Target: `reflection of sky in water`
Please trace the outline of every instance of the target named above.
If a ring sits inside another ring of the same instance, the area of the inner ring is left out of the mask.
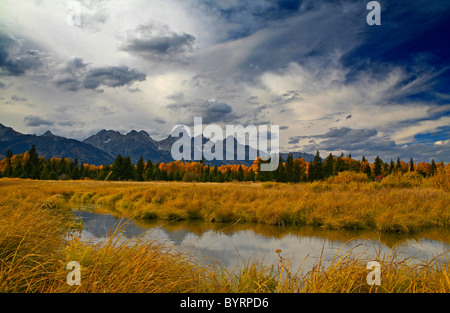
[[[89,211],[77,211],[76,216],[82,218],[84,227],[82,234],[83,238],[96,242],[104,240],[120,225],[127,224],[122,230],[121,235],[127,239],[141,236],[147,240],[156,239],[170,242],[188,250],[200,258],[206,258],[211,261],[218,261],[230,269],[244,262],[261,261],[269,265],[278,263],[278,256],[274,250],[281,249],[283,258],[290,257],[293,269],[297,269],[301,264],[306,271],[322,254],[324,260],[331,260],[345,243],[341,251],[345,252],[360,244],[354,251],[356,255],[369,258],[374,255],[375,251],[381,251],[381,255],[387,255],[390,251],[390,247],[382,244],[375,235],[371,238],[357,238],[348,242],[338,239],[331,239],[318,235],[298,235],[290,233],[280,236],[266,236],[256,233],[250,228],[246,230],[241,229],[234,231],[227,229],[227,231],[207,230],[195,232],[183,227],[172,229],[168,226],[170,222],[158,222],[148,225],[139,225],[132,221],[117,218],[108,214],[99,214]],[[433,257],[449,250],[449,243],[423,238],[411,238],[395,235],[400,242],[397,246],[397,254],[401,257],[408,257],[421,259]]]

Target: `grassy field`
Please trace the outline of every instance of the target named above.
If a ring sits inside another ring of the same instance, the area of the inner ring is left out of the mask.
[[[42,201],[53,195],[59,195],[61,202],[73,205],[82,204],[99,205],[126,217],[149,219],[186,220],[192,219],[216,222],[247,222],[276,225],[294,225],[319,226],[329,229],[370,229],[382,232],[415,232],[427,228],[450,228],[450,193],[448,189],[450,178],[438,184],[432,180],[405,175],[385,178],[381,183],[373,182],[359,181],[359,176],[365,174],[342,174],[330,180],[323,182],[292,184],[267,183],[193,183],[171,182],[149,182],[143,183],[125,182],[68,181],[64,182],[9,180],[0,181],[0,186],[10,196],[17,195]]]
[[[102,244],[91,244],[81,241],[78,236],[68,237],[67,233],[80,227],[71,217],[71,208],[78,204],[99,204],[126,216],[142,218],[195,219],[214,221],[236,221],[275,224],[314,225],[332,229],[349,228],[369,228],[384,231],[418,231],[424,228],[448,229],[450,218],[449,208],[450,196],[446,187],[430,181],[421,181],[420,184],[403,182],[398,177],[386,183],[335,182],[331,181],[308,184],[241,183],[216,184],[210,183],[152,183],[73,181],[62,182],[0,179],[0,292],[450,292],[450,284],[448,263],[439,258],[418,262],[406,259],[399,260],[394,251],[388,256],[380,255],[377,261],[381,264],[383,273],[382,286],[369,286],[366,282],[368,260],[354,251],[341,251],[331,263],[320,260],[305,275],[290,266],[289,260],[279,255],[279,262],[268,267],[257,262],[244,264],[234,271],[214,267],[193,258],[189,253],[159,242],[125,242],[117,236]],[[66,264],[74,259],[82,265],[82,285],[70,287],[66,282]]]

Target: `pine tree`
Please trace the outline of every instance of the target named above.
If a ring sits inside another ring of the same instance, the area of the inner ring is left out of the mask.
[[[414,169],[414,165],[413,158],[410,158],[410,167],[409,168],[410,172],[412,172],[416,169]]]
[[[144,160],[142,156],[138,159],[138,161],[136,167],[136,180],[138,181],[142,181],[144,180],[145,168]]]
[[[236,178],[238,181],[244,181],[244,172],[242,166],[243,165],[239,165],[237,173]]]
[[[145,165],[144,180],[146,181],[150,181],[154,179],[153,172],[154,174],[154,167],[152,162],[150,158]]]
[[[135,178],[136,174],[136,170],[133,164],[132,164],[130,156],[128,156],[123,159],[122,175],[124,180],[131,180]]]
[[[372,173],[371,168],[369,162],[366,161],[365,163],[364,172],[370,179],[372,175]]]
[[[50,180],[51,178],[50,172],[49,171],[48,166],[43,166],[43,168],[40,174],[40,179],[45,180]]]
[[[312,181],[319,180],[323,178],[322,159],[321,159],[319,151],[317,150],[316,154],[312,162],[310,163],[308,173],[309,171],[309,180]]]
[[[333,175],[334,161],[334,158],[332,154],[330,153],[324,161],[323,166],[323,177],[326,178],[327,178]]]
[[[286,170],[285,168],[286,176],[286,181],[289,182],[293,182],[294,180],[294,166],[293,157],[292,153],[289,153],[287,157],[286,164]]]
[[[402,171],[401,164],[399,157],[398,157],[396,165],[396,170],[397,172],[401,172]]]
[[[111,174],[109,179],[112,180],[119,180],[123,179],[123,166],[124,160],[121,154],[119,154],[116,158],[111,166],[111,168],[112,174]]]
[[[9,149],[6,153],[6,160],[7,164],[4,172],[4,176],[7,177],[12,177],[13,172],[12,163],[13,152],[10,150]]]
[[[29,156],[25,163],[22,176],[20,177],[24,178],[39,179],[40,173],[39,163],[39,159],[37,151],[35,145],[33,144],[31,149],[28,151]]]
[[[248,172],[246,173],[245,177],[245,181],[255,181],[255,175],[254,171],[250,168]]]
[[[381,175],[382,173],[382,169],[383,163],[381,159],[380,159],[378,155],[375,159],[374,164],[374,176],[376,177]]]
[[[302,173],[301,168],[298,162],[294,162],[293,178],[293,182],[299,183],[302,179]]]
[[[430,175],[433,176],[435,175],[437,171],[437,167],[435,162],[433,158],[431,162]]]
[[[395,164],[393,160],[391,159],[389,167],[389,174],[393,173],[395,169]]]
[[[273,174],[274,178],[275,181],[280,182],[286,182],[287,180],[287,172],[283,164],[284,162],[284,160],[280,154],[279,159],[279,164],[277,168],[274,172]],[[266,174],[263,174],[263,178],[264,176]]]

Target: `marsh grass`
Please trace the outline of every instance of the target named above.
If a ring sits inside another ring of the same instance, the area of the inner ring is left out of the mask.
[[[277,225],[303,225],[319,226],[329,229],[371,229],[384,232],[416,232],[426,228],[438,227],[448,229],[450,225],[450,193],[443,188],[437,187],[428,180],[411,175],[400,178],[396,176],[381,182],[368,182],[359,177],[340,175],[328,181],[301,184],[257,183],[222,184],[214,183],[163,183],[63,182],[58,185],[47,182],[15,181],[16,187],[35,197],[37,187],[44,197],[57,193],[62,195],[63,200],[73,205],[82,204],[100,205],[128,217],[147,219],[186,220],[199,220],[217,222],[231,222],[235,221]]]
[[[353,225],[349,228],[372,225],[382,231],[410,230],[426,226],[448,227],[449,215],[448,208],[449,194],[444,190],[435,187],[385,188],[366,183],[346,186],[321,183],[314,185],[277,185],[263,187],[259,184],[193,184],[147,183],[142,185],[131,183],[65,182],[44,182],[0,179],[0,292],[198,292],[445,292],[450,292],[448,254],[421,261],[397,255],[394,247],[388,255],[377,254],[375,261],[353,249],[342,248],[331,261],[321,257],[309,268],[293,268],[290,259],[277,249],[278,261],[269,267],[258,260],[245,262],[232,270],[197,259],[188,251],[180,250],[165,242],[122,238],[120,229],[115,230],[105,242],[95,244],[83,241],[76,233],[81,226],[71,217],[71,209],[76,203],[89,204],[106,204],[123,216],[143,216],[150,213],[170,220],[170,213],[182,220],[194,217],[205,220],[251,221],[261,223],[293,223],[325,226],[333,229]],[[382,282],[380,286],[369,286],[366,281],[368,260],[381,263]],[[81,265],[81,286],[69,286],[66,282],[68,261],[78,261]]]

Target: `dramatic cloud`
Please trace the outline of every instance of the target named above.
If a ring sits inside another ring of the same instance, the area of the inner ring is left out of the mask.
[[[143,81],[147,78],[145,74],[137,70],[128,68],[127,66],[88,67],[81,58],[75,58],[65,63],[54,82],[56,86],[68,91],[76,91],[82,88],[94,90],[102,86],[115,88],[118,87],[126,86],[138,81]]]
[[[35,132],[52,123],[52,132],[82,139],[101,128],[128,131],[134,128],[165,138],[176,123],[191,125],[195,116],[202,117],[204,123],[255,125],[280,124],[280,147],[282,151],[297,151],[326,154],[350,153],[354,156],[393,158],[435,159],[450,162],[448,150],[450,137],[450,45],[448,39],[450,1],[381,1],[382,14],[380,27],[366,24],[367,4],[352,0],[262,0],[258,1],[186,0],[75,1],[81,6],[80,26],[66,22],[71,6],[61,1],[30,1],[19,4],[13,0],[2,0],[0,15],[2,26],[0,37],[1,123],[25,131]]]
[[[146,79],[146,75],[145,74],[134,69],[130,69],[126,66],[107,66],[109,67],[94,68],[89,70],[84,78],[83,84],[84,88],[89,89],[95,89],[101,86],[114,87],[118,87],[128,85],[136,81],[142,81]]]
[[[50,126],[54,124],[55,123],[51,121],[38,116],[29,115],[24,118],[25,125],[33,127],[44,126],[42,125],[49,126]]]
[[[44,65],[45,54],[37,50],[27,50],[22,53],[14,53],[20,48],[20,43],[16,40],[12,38],[2,34],[0,34],[0,74],[2,73],[5,75],[19,76],[24,74],[28,71],[37,69]]]
[[[174,32],[170,31],[168,27],[164,25],[149,24],[147,25],[140,25],[136,30],[129,32],[126,45],[123,48],[123,50],[150,60],[160,60],[171,61],[178,60],[188,52],[192,52],[195,41],[195,37],[186,33],[178,34]]]
[[[231,122],[236,119],[236,115],[234,114],[231,106],[226,103],[213,100],[201,100],[194,103],[177,103],[168,105],[167,108],[173,112],[178,114],[184,117],[178,122],[188,125],[193,125],[194,117],[202,117],[204,125],[205,124],[222,123]]]

